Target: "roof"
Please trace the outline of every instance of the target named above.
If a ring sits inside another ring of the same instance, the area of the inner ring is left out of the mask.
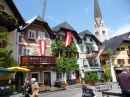
[[[66,21],[62,23],[52,28],[52,29],[54,33],[57,32],[62,28],[67,29],[73,31],[75,31],[74,27],[73,29]]]
[[[130,33],[130,32],[127,32],[127,33],[117,36],[114,37],[109,39],[109,40],[106,41],[101,44],[105,45],[104,51],[105,49],[105,51],[109,48],[113,51],[114,51],[118,48],[120,44],[124,42],[125,43],[130,43],[130,38],[128,38],[128,37]]]
[[[38,15],[36,16],[31,19],[27,21],[25,26],[21,26],[20,29],[20,31],[24,31],[32,24],[39,25],[43,27],[44,27],[44,28],[50,36],[51,39],[55,38],[54,37],[54,35],[52,31],[47,22],[46,22]]]
[[[67,22],[64,22],[52,28],[53,33],[56,35],[62,30],[68,32],[66,31],[71,31],[74,36],[79,44],[80,42],[81,44],[81,39],[75,29],[70,26]]]
[[[102,18],[102,17],[100,9],[98,2],[98,0],[94,0],[94,18],[98,26],[100,26]]]
[[[86,36],[90,36],[94,39],[97,44],[101,44],[101,42],[97,39],[95,35],[90,32],[89,30],[85,30],[85,31],[78,33],[79,35],[84,36],[83,38]]]
[[[22,17],[14,3],[13,0],[5,0],[9,7],[13,13],[16,19],[18,19],[18,25],[20,25],[25,24],[25,23]]]

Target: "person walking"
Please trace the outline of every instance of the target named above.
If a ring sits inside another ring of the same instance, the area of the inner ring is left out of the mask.
[[[22,86],[23,90],[23,95],[24,93],[25,97],[30,97],[29,94],[31,94],[31,83],[30,83],[28,78],[26,78],[25,81],[24,85]]]
[[[123,97],[130,97],[130,74],[128,74],[128,70],[129,69],[125,68],[121,71],[123,72],[121,73],[117,76],[117,80],[120,87],[121,88]]]
[[[32,96],[30,97],[38,97],[39,88],[39,84],[37,83],[35,78],[33,78],[31,79],[32,87]]]

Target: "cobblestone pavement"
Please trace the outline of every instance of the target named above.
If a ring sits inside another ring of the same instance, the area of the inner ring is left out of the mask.
[[[47,93],[44,92],[40,93],[38,97],[82,97],[82,92],[81,88],[73,88],[75,89],[70,89],[58,91],[52,92],[45,92]],[[116,83],[112,83],[112,91],[119,91],[120,93],[120,89]],[[91,86],[89,87],[93,89],[96,96],[97,97],[102,97],[102,96],[101,92],[95,92],[94,88],[95,90],[95,87],[93,86]],[[13,95],[9,97],[23,97],[22,94],[16,94],[18,95]],[[114,96],[108,96],[111,97],[116,97]]]

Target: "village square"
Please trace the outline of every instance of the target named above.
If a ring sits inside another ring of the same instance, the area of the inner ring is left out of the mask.
[[[122,71],[126,67],[129,71],[130,65],[130,30],[123,30],[123,34],[112,36],[110,37],[109,31],[106,24],[102,10],[100,6],[99,0],[93,0],[92,4],[94,10],[92,12],[94,16],[93,20],[92,31],[90,31],[87,27],[83,30],[79,32],[69,23],[65,19],[62,23],[57,22],[52,28],[50,25],[51,23],[46,21],[45,17],[46,13],[46,8],[49,0],[42,0],[43,2],[41,11],[42,15],[37,13],[37,15],[27,20],[21,16],[23,16],[16,1],[17,0],[0,0],[0,97],[25,97],[23,93],[23,88],[25,80],[27,77],[30,83],[33,77],[39,86],[39,90],[38,97],[84,97],[82,87],[81,89],[82,82],[85,82],[86,86],[91,88],[96,96],[93,97],[104,97],[110,95],[110,97],[116,96],[120,97],[122,96],[121,89],[117,82],[117,77]],[[27,11],[26,8],[22,10]],[[80,28],[81,25],[77,26]]]

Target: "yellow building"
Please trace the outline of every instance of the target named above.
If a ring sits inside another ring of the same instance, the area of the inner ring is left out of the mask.
[[[120,73],[121,73],[123,68],[125,67],[129,67],[130,65],[130,57],[129,59],[130,55],[130,32],[123,34],[112,38],[104,42],[103,45],[105,45],[104,51],[105,50],[106,52],[109,48],[113,51],[113,55],[110,57],[106,55],[104,57],[103,55],[106,65],[107,63],[110,64],[111,68],[112,70],[113,68],[113,72],[111,69],[113,80],[114,81],[116,81],[116,76]]]

